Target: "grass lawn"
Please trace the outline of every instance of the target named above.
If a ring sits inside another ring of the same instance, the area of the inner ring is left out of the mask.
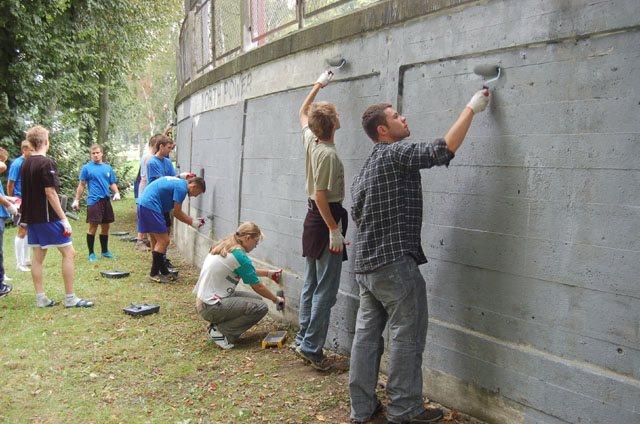
[[[172,422],[188,423],[209,422],[289,422],[348,422],[347,372],[320,373],[305,365],[286,348],[262,350],[259,345],[266,332],[276,329],[281,325],[269,317],[246,334],[245,339],[230,351],[221,351],[206,336],[206,323],[196,314],[191,290],[199,270],[182,262],[175,251],[170,254],[172,261],[181,268],[180,282],[168,286],[147,281],[150,254],[136,251],[132,243],[110,237],[110,249],[117,257],[116,261],[102,260],[92,264],[87,261],[84,215],[71,223],[74,227],[74,244],[77,251],[75,289],[77,295],[97,302],[93,309],[66,309],[60,305],[46,309],[37,309],[30,274],[16,272],[13,248],[15,228],[8,229],[4,236],[4,264],[15,290],[0,300],[0,386],[0,422],[16,423],[27,422],[59,423],[78,422]],[[62,302],[64,293],[60,269],[60,253],[51,250],[46,260],[45,289],[50,298]],[[135,236],[135,205],[132,199],[114,203],[117,220],[111,231],[128,231]],[[133,319],[121,311],[132,302],[147,302],[161,305],[161,313]],[[130,270],[132,276],[122,279],[104,279],[98,272],[112,269]]]

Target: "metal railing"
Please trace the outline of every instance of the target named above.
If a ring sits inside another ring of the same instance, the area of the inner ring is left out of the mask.
[[[259,43],[270,35],[285,29],[289,27],[294,29],[298,27],[298,3],[294,0],[250,0],[250,24],[249,29],[251,36],[251,40]]]
[[[179,83],[183,85],[204,69],[208,67],[220,65],[238,54],[252,49],[279,38],[294,30],[332,19],[382,0],[185,0],[185,8],[189,8],[180,34],[180,46]]]
[[[242,5],[240,0],[213,0],[213,6],[214,48],[216,60],[229,55],[241,49],[242,45]]]

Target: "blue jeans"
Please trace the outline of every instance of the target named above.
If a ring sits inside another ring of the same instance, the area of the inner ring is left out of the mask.
[[[325,343],[329,325],[331,308],[335,304],[340,281],[343,255],[330,253],[327,246],[320,259],[306,258],[305,279],[300,298],[299,319],[300,329],[296,336],[295,342],[300,345],[301,350],[308,356],[316,360],[322,360],[323,356],[322,350]]]
[[[387,323],[389,327],[389,355],[387,393],[389,398],[387,417],[390,422],[401,422],[410,419],[424,411],[422,394],[422,354],[425,348],[428,317],[426,291],[426,284],[414,259],[409,256],[405,256],[369,274],[357,274],[356,279],[359,285],[360,300],[350,361],[349,386],[351,405],[351,419],[366,421],[374,411],[378,401],[375,392],[382,353],[384,349],[383,332]]]
[[[4,218],[0,218],[0,284],[4,282],[5,273],[4,269],[3,250],[3,238],[5,227],[5,220]]]

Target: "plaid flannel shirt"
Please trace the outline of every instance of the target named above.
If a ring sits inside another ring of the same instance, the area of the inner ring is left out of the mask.
[[[371,154],[354,180],[351,187],[352,201],[351,214],[357,228],[355,247],[355,273],[369,273],[408,254],[415,258],[418,264],[426,263],[427,259],[421,246],[421,230],[423,205],[420,169],[428,168],[439,165],[448,165],[454,154],[448,148],[443,138],[431,143],[376,143]]]

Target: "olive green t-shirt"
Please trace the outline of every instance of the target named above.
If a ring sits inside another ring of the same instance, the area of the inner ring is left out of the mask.
[[[344,198],[344,170],[343,165],[339,157],[334,143],[329,143],[319,142],[317,138],[309,128],[305,126],[302,131],[304,145],[306,153],[306,180],[307,194],[312,200],[316,201],[315,190],[326,190],[327,202],[342,202]]]

